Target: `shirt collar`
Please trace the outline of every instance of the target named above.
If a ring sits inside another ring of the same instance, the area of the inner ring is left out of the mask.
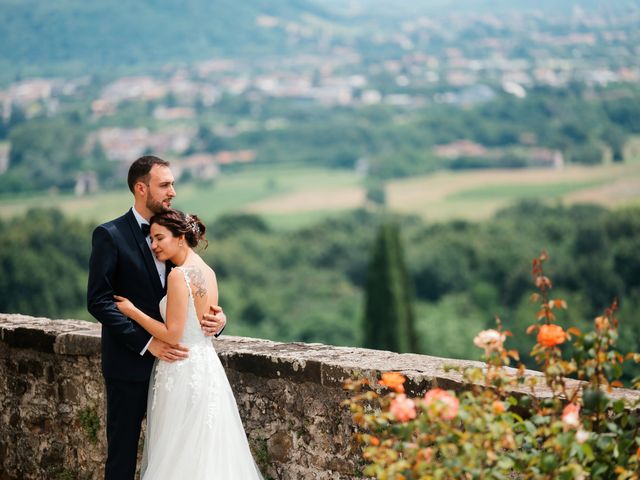
[[[136,220],[137,221],[139,226],[143,224],[149,224],[149,222],[134,208],[136,207],[132,207],[132,211]]]

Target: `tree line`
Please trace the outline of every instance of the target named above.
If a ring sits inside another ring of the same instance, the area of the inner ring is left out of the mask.
[[[550,206],[535,202],[524,202],[499,212],[493,219],[478,223],[456,221],[428,224],[415,217],[395,217],[390,231],[380,233],[389,215],[360,209],[292,232],[274,231],[262,218],[252,215],[227,215],[209,222],[209,247],[201,253],[217,274],[220,285],[220,300],[229,318],[227,333],[289,341],[320,342],[339,345],[367,345],[367,328],[374,328],[374,313],[382,313],[382,320],[403,305],[381,305],[374,299],[365,302],[364,289],[377,282],[379,289],[394,288],[404,281],[411,291],[411,309],[401,312],[406,331],[417,332],[411,343],[398,344],[394,349],[454,358],[479,358],[471,339],[480,330],[494,326],[498,315],[506,329],[519,333],[512,341],[521,352],[530,351],[530,340],[522,334],[535,312],[528,298],[533,289],[529,262],[544,249],[549,252],[548,273],[555,282],[555,295],[567,299],[570,308],[562,321],[582,328],[618,297],[622,349],[637,350],[640,337],[640,213],[639,207],[611,211],[595,206]],[[92,224],[79,222],[55,210],[40,209],[0,223],[0,311],[52,317],[89,319],[84,306]],[[383,255],[404,258],[403,266],[386,271]]]

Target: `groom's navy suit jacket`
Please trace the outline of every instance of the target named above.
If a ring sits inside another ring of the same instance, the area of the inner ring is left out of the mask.
[[[151,338],[150,334],[137,324],[122,314],[114,304],[113,294],[128,298],[137,307],[153,318],[160,319],[159,302],[166,292],[161,283],[155,263],[145,238],[132,211],[130,209],[125,215],[99,226],[93,232],[87,295],[88,310],[102,325],[102,368],[105,378],[129,381],[145,381],[149,379],[154,359],[150,353],[140,354]]]

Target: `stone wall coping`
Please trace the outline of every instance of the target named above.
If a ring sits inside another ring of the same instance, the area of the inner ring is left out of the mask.
[[[212,341],[225,367],[265,378],[284,379],[298,383],[311,382],[328,387],[341,388],[347,378],[363,377],[375,382],[381,372],[390,371],[400,372],[407,377],[407,390],[410,395],[418,395],[435,386],[447,389],[460,390],[466,387],[459,370],[469,367],[485,367],[483,362],[442,358],[420,354],[400,353],[362,348],[333,346],[316,343],[285,343],[262,339],[224,335]],[[0,340],[12,347],[32,349],[50,354],[92,356],[100,354],[101,325],[83,320],[59,320],[15,314],[0,314]],[[628,389],[614,389],[611,395],[616,398],[624,398],[631,402],[640,401],[640,392]],[[534,396],[542,398],[552,395],[545,385],[536,385]],[[569,388],[578,388],[579,382],[575,380],[568,380]],[[526,370],[528,376],[543,376],[539,371]],[[531,394],[530,387],[524,387],[515,393]],[[514,374],[516,369],[507,369]]]

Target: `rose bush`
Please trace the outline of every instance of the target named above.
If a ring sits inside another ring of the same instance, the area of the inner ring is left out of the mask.
[[[419,398],[408,398],[403,384],[405,379],[399,372],[385,372],[377,388],[371,388],[366,380],[353,380],[344,386],[354,393],[346,403],[351,410],[365,466],[362,474],[384,480],[419,479],[640,479],[640,423],[634,410],[639,406],[610,396],[614,387],[621,387],[622,365],[625,360],[640,361],[640,355],[633,353],[623,356],[614,349],[617,333],[616,302],[595,320],[593,332],[583,333],[575,328],[564,328],[558,324],[555,312],[567,308],[565,300],[548,298],[552,283],[542,270],[548,256],[544,253],[533,262],[532,272],[538,292],[531,299],[540,305],[535,322],[528,330],[529,335],[535,333],[537,342],[531,352],[542,372],[543,376],[526,376],[522,364],[515,370],[504,368],[519,358],[518,352],[504,348],[509,332],[503,331],[498,319],[496,329],[480,332],[473,342],[484,351],[485,368],[466,368],[462,372],[466,387],[458,394],[435,387]],[[539,396],[533,393],[540,382],[545,382],[551,395]],[[571,375],[582,382],[567,381]],[[638,379],[634,379],[632,387],[638,388]]]

